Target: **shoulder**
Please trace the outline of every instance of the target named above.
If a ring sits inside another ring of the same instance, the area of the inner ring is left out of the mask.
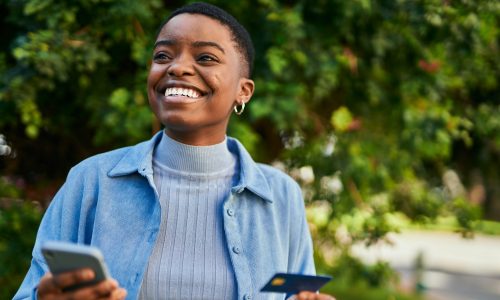
[[[272,202],[276,201],[283,202],[290,204],[290,202],[302,202],[302,194],[299,185],[288,175],[284,172],[276,168],[269,165],[255,162],[240,142],[233,138],[228,138],[228,144],[230,151],[234,153],[239,157],[240,169],[240,183],[256,194],[263,198]]]
[[[139,165],[153,148],[153,140],[148,140],[132,146],[128,146],[112,150],[91,156],[85,159],[76,165],[70,170],[70,174],[75,173],[82,175],[86,175],[109,174],[112,170],[116,170],[118,168],[125,170],[125,173],[132,173],[138,169]]]
[[[287,207],[294,209],[301,213],[304,205],[302,191],[300,185],[291,177],[283,171],[267,164],[256,163],[257,167],[263,175],[271,191],[273,202],[282,208]]]
[[[87,158],[83,160],[77,164],[72,168],[70,172],[74,172],[85,173],[94,170],[98,169],[103,170],[109,170],[113,168],[117,163],[123,159],[123,157],[135,146],[129,146],[120,148],[105,152],[94,155]]]
[[[286,185],[290,187],[296,188],[299,187],[298,183],[286,173],[283,171],[267,164],[260,163],[256,163],[256,164],[259,169],[263,174],[268,181],[272,183],[277,183]]]

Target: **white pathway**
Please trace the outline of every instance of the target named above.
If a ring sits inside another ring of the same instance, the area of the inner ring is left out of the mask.
[[[393,267],[401,273],[402,284],[408,288],[414,285],[415,275],[415,265],[416,257],[421,253],[423,260],[424,271],[422,275],[422,282],[425,288],[426,299],[439,300],[487,300],[500,299],[500,237],[477,235],[472,239],[464,239],[458,234],[421,231],[411,231],[389,236],[394,245],[382,244],[367,248],[362,245],[354,246],[353,253],[367,262],[372,263],[378,260],[388,261]]]

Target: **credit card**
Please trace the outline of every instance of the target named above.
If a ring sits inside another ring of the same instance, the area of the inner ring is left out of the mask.
[[[269,281],[261,290],[261,292],[271,292],[292,294],[296,294],[302,291],[309,291],[316,292],[324,285],[333,278],[329,276],[322,276],[304,275],[298,274],[280,273],[276,273]]]

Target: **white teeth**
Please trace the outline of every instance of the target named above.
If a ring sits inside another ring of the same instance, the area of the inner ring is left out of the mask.
[[[167,88],[165,92],[165,96],[183,96],[191,98],[197,98],[200,96],[198,92],[194,90],[190,89],[182,88]]]

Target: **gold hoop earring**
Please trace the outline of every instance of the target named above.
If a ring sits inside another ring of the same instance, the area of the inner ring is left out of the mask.
[[[243,112],[245,108],[245,103],[243,103],[239,106],[241,107],[238,111],[238,106],[237,104],[234,108],[234,112],[238,115],[241,115]]]

